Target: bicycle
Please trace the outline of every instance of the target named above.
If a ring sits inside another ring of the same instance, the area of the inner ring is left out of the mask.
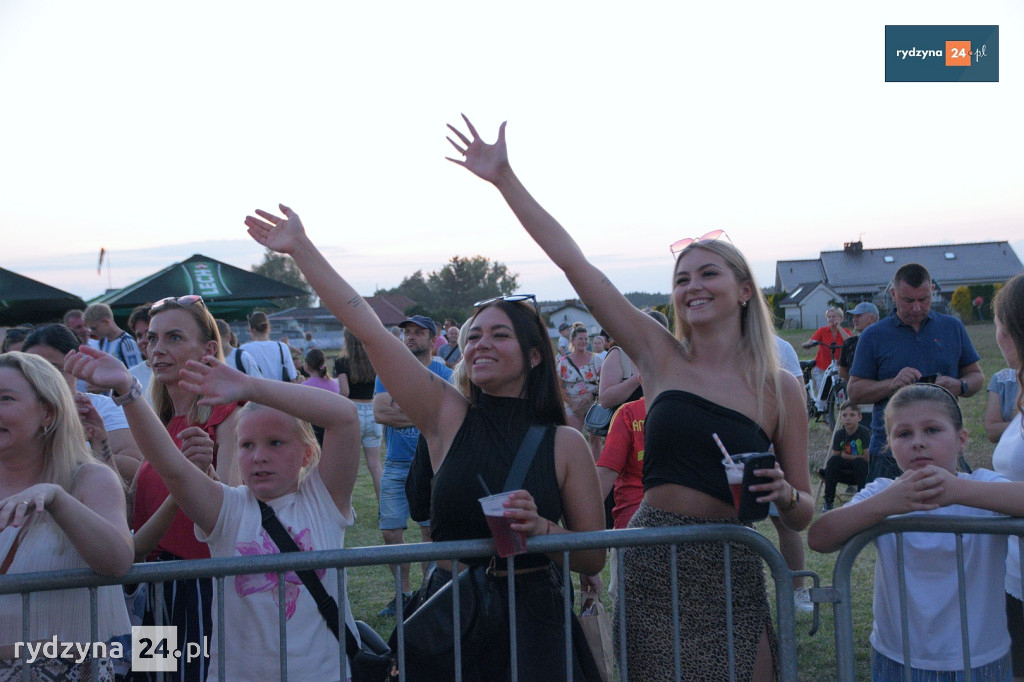
[[[815,365],[815,360],[799,361],[805,383],[805,390],[807,398],[808,419],[823,420],[830,429],[834,429],[837,422],[839,406],[847,400],[846,383],[839,375],[837,359],[837,351],[841,350],[842,346],[835,344],[824,344],[831,352],[832,360],[828,367],[824,370],[817,395],[815,393],[812,377],[812,370]],[[819,342],[815,341],[814,345],[823,345]]]

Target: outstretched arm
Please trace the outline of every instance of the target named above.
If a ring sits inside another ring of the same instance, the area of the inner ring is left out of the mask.
[[[452,125],[447,126],[459,140],[447,139],[465,159],[448,159],[466,168],[483,179],[494,184],[528,233],[566,275],[576,291],[603,328],[624,347],[631,358],[644,358],[643,362],[638,362],[644,374],[655,376],[655,366],[645,367],[644,362],[656,362],[663,354],[651,351],[667,340],[673,341],[671,335],[655,321],[635,308],[585,256],[569,234],[528,192],[509,166],[505,138],[505,122],[500,126],[497,141],[492,145],[484,143],[467,117],[462,116],[469,131],[469,138]]]
[[[808,545],[812,550],[823,553],[836,551],[850,538],[893,515],[919,511],[928,511],[936,509],[940,506],[937,499],[942,492],[943,477],[929,468],[908,471],[879,493],[855,504],[849,504],[826,513],[810,526],[807,537]]]
[[[250,401],[280,411],[324,428],[323,454],[319,466],[320,475],[340,511],[348,517],[351,506],[351,496],[358,470],[360,447],[360,431],[358,414],[354,404],[338,394],[314,387],[248,376],[218,361],[212,356],[207,356],[202,363],[190,360],[181,374],[181,386],[203,396],[201,404],[223,404],[233,402]]]
[[[453,437],[468,407],[465,399],[445,381],[425,368],[405,345],[384,327],[375,313],[350,284],[339,275],[306,235],[299,216],[286,206],[279,205],[285,219],[262,210],[256,211],[258,217],[248,216],[245,221],[249,234],[260,244],[274,251],[291,255],[320,298],[343,325],[352,331],[364,345],[371,362],[399,405],[430,442],[441,431]]]
[[[184,512],[206,533],[211,532],[218,517],[223,497],[222,487],[189,461],[177,447],[156,415],[144,399],[136,399],[124,405],[125,415],[137,444]],[[120,395],[128,393],[133,385],[133,377],[119,360],[99,350],[84,345],[68,354],[65,363],[65,370],[94,385],[113,390]]]

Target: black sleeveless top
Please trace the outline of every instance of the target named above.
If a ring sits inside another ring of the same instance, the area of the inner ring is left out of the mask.
[[[669,390],[661,393],[648,407],[645,423],[645,452],[643,468],[643,486],[645,491],[658,485],[668,483],[681,485],[707,494],[731,505],[733,501],[722,464],[723,456],[711,435],[716,432],[730,454],[768,451],[771,441],[758,424],[743,414],[683,390]]]
[[[501,492],[510,468],[522,440],[533,421],[525,400],[481,395],[477,405],[471,405],[433,482],[430,519],[432,541],[439,541],[490,538],[491,534],[478,500],[487,495],[478,479],[481,475],[492,493]],[[545,433],[522,486],[534,496],[540,517],[558,521],[562,515],[561,497],[554,465],[554,428]],[[549,560],[545,555],[534,554],[516,558],[516,566],[544,565]]]

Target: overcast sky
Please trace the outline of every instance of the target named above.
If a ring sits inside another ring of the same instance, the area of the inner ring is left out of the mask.
[[[261,249],[245,235],[242,218],[257,207],[293,206],[337,269],[364,294],[395,285],[417,269],[437,270],[453,255],[490,257],[520,274],[521,290],[549,299],[573,296],[570,286],[519,226],[494,189],[448,161],[445,123],[466,112],[488,140],[506,118],[511,163],[531,191],[568,229],[621,290],[669,291],[671,242],[722,227],[751,260],[761,286],[772,285],[777,259],[808,258],[862,237],[866,248],[1006,239],[1024,257],[1024,83],[1024,4],[1017,0],[862,2],[522,2],[517,3],[183,2],[0,0],[0,231],[3,235],[2,266],[88,298],[199,252],[247,268],[261,259]],[[884,83],[885,24],[999,24],[1000,83]],[[100,247],[110,252],[111,271],[95,272]]]

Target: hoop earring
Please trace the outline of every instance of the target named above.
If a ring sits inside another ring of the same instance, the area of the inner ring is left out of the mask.
[[[50,424],[46,426],[41,428],[40,432],[37,437],[41,438],[45,438],[52,434],[55,429],[55,425],[52,421]]]

